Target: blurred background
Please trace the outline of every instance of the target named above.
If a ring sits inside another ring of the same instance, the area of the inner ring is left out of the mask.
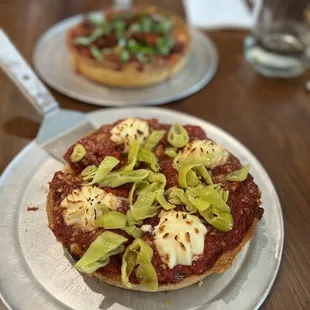
[[[167,103],[164,107],[184,112],[204,119],[226,130],[249,148],[262,163],[270,175],[278,191],[284,214],[286,230],[286,241],[284,259],[279,276],[271,293],[262,308],[267,309],[307,309],[310,298],[309,259],[310,211],[309,207],[310,195],[309,189],[310,179],[310,94],[307,90],[307,82],[310,78],[309,65],[310,61],[309,0],[270,0],[262,1],[220,0],[191,0],[149,1],[135,0],[133,5],[157,5],[178,15],[187,21],[191,27],[198,29],[213,42],[218,58],[218,66],[213,78],[199,91],[185,98]],[[9,36],[28,63],[33,64],[33,53],[36,42],[50,27],[71,16],[110,7],[117,2],[102,0],[15,0],[5,1],[1,0],[0,5],[0,26]],[[16,154],[36,136],[40,126],[41,118],[4,73],[0,71],[0,143],[1,147],[0,174]],[[86,112],[106,107],[91,105],[82,100],[73,99],[53,89],[49,88],[61,107]],[[122,1],[118,5],[127,5],[128,1]]]

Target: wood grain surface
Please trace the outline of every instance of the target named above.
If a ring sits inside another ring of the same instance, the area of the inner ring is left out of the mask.
[[[310,93],[304,89],[305,81],[310,78],[309,72],[297,79],[287,80],[266,79],[256,74],[243,57],[243,39],[246,32],[232,31],[214,31],[208,33],[217,46],[220,58],[220,66],[215,78],[208,86],[198,93],[183,100],[166,105],[166,107],[194,115],[213,123],[227,131],[237,138],[253,152],[265,167],[274,183],[282,204],[285,226],[285,245],[282,263],[279,274],[271,292],[261,309],[309,309],[310,293],[310,171]],[[30,64],[31,62],[33,47],[40,35],[52,25],[69,16],[110,5],[110,1],[58,0],[9,0],[0,2],[0,25],[7,33]],[[37,135],[41,119],[3,72],[0,72],[0,143],[1,147],[0,172],[25,145]],[[87,112],[98,108],[69,98],[55,91],[51,90],[62,107]],[[176,1],[135,1],[135,3],[156,3],[183,16],[182,2]]]

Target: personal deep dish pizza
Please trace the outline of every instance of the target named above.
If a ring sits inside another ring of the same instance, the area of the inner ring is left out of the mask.
[[[160,124],[156,119],[146,120],[135,118],[129,118],[110,125],[105,125],[89,135],[81,139],[67,151],[64,157],[67,163],[64,171],[56,172],[50,184],[47,205],[47,210],[49,226],[58,240],[76,261],[75,266],[80,272],[94,275],[110,284],[130,289],[146,291],[165,291],[181,288],[197,282],[213,272],[221,273],[230,267],[236,256],[253,236],[256,226],[263,214],[260,191],[249,173],[249,165],[242,166],[239,161],[222,146],[207,138],[205,132],[198,126],[176,124],[172,125]]]
[[[181,70],[187,62],[190,46],[190,36],[186,25],[181,18],[170,14],[154,7],[136,8],[125,11],[108,11],[102,14],[94,13],[87,16],[85,20],[67,31],[67,44],[73,65],[80,74],[88,78],[107,85],[122,87],[140,87],[158,83],[170,77]]]

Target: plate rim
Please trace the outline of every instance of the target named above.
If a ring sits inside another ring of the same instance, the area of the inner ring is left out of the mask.
[[[32,140],[24,146],[12,159],[8,164],[3,171],[0,176],[0,190],[7,177],[14,168],[14,167],[21,157],[30,149],[34,146],[35,142],[35,140]],[[3,295],[1,288],[0,291],[0,302],[2,302],[5,307],[9,310],[13,310],[6,299]]]
[[[82,102],[88,104],[100,106],[115,107],[126,107],[142,105],[149,106],[161,105],[172,102],[176,102],[200,91],[214,78],[219,66],[219,55],[215,44],[207,34],[196,28],[190,27],[190,31],[204,38],[206,44],[208,44],[212,55],[212,61],[210,64],[210,69],[204,77],[196,84],[182,92],[169,98],[169,97],[154,99],[145,103],[133,101],[126,101],[118,100],[118,101],[106,99],[89,97],[86,95],[77,93],[66,88],[54,81],[54,79],[49,77],[42,68],[38,64],[38,56],[41,45],[54,33],[57,33],[59,28],[63,28],[67,29],[67,24],[77,22],[82,18],[84,14],[78,14],[60,21],[48,28],[38,39],[35,44],[32,55],[32,62],[36,71],[45,83],[62,94],[71,98]],[[115,88],[116,91],[121,88]],[[95,13],[99,11],[91,11]],[[156,87],[156,85],[148,87]],[[113,87],[107,88],[114,89]]]
[[[278,275],[282,261],[285,237],[283,214],[280,200],[276,189],[269,175],[264,167],[254,154],[241,142],[227,131],[216,125],[210,122],[195,116],[182,112],[166,108],[150,107],[140,107],[138,108],[116,108],[102,109],[92,112],[86,113],[86,117],[100,113],[119,112],[123,110],[124,113],[134,113],[139,110],[149,110],[149,113],[155,115],[153,116],[160,119],[160,115],[173,113],[176,116],[190,118],[193,122],[198,121],[206,124],[220,131],[232,140],[243,147],[247,154],[246,158],[249,154],[259,165],[259,169],[264,175],[274,193],[274,198],[277,211],[279,214],[280,236],[278,258],[276,267],[273,271],[271,280],[254,308],[257,309],[263,304],[271,290]],[[6,167],[0,177],[0,188],[1,188],[9,175],[14,171],[14,167],[27,151],[32,149],[36,144],[36,139],[31,141],[17,153]],[[7,309],[12,309],[3,294],[0,289],[0,298]]]

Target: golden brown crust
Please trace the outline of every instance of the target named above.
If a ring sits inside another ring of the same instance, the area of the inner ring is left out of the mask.
[[[121,69],[119,69],[119,65],[112,62],[105,61],[103,64],[98,63],[97,61],[81,54],[74,46],[71,41],[72,31],[81,25],[80,24],[76,25],[68,30],[66,36],[66,44],[68,48],[71,61],[76,71],[86,77],[99,83],[111,86],[132,88],[135,87],[143,87],[159,83],[170,78],[172,76],[179,72],[187,63],[191,44],[188,28],[182,19],[177,16],[172,16],[172,17],[178,25],[181,25],[186,37],[185,42],[185,46],[182,54],[172,54],[167,60],[164,66],[156,66],[152,64],[147,64],[143,66],[143,70],[138,70],[139,64],[136,62],[129,62],[122,65]]]
[[[69,163],[65,162],[63,169],[64,173],[67,174],[72,174],[74,173]]]
[[[258,219],[254,218],[252,225],[241,243],[233,250],[229,252],[223,254],[216,262],[212,268],[203,274],[199,275],[192,275],[186,278],[182,281],[178,283],[160,285],[157,291],[169,291],[178,289],[183,288],[196,283],[203,279],[214,272],[218,273],[222,273],[226,270],[230,268],[237,255],[241,252],[243,248],[249,240],[251,240],[255,232]],[[121,275],[114,276],[103,275],[94,271],[93,276],[102,280],[106,283],[123,288],[128,289],[121,281]],[[54,204],[52,193],[50,190],[47,197],[47,203],[46,208],[48,219],[48,223],[50,228],[52,228],[54,220],[52,211]],[[142,291],[146,291],[142,287],[138,285],[134,285],[132,290]]]
[[[51,191],[49,191],[47,196],[47,200],[46,209],[48,220],[48,225],[50,229],[52,229],[54,225],[53,209],[54,203],[53,196]]]

